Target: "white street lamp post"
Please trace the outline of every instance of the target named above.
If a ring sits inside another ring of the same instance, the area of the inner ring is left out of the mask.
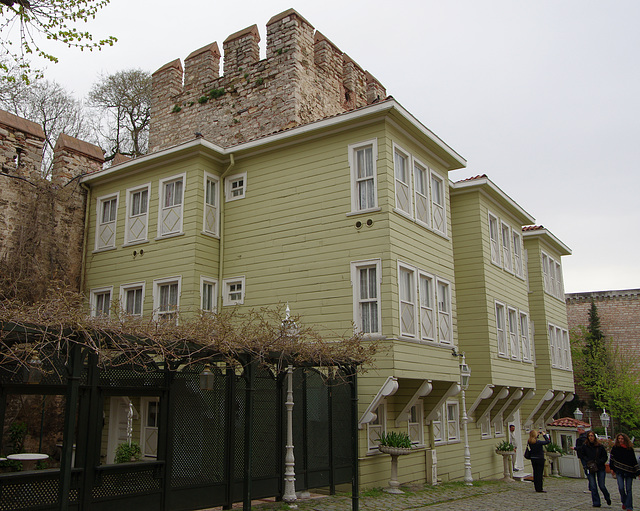
[[[462,357],[462,361],[460,365],[461,384],[463,413],[462,418],[464,438],[465,445],[464,446],[464,461],[465,471],[464,480],[466,485],[472,485],[473,481],[471,467],[470,451],[468,437],[468,419],[466,407],[466,397],[465,393],[469,386],[469,382],[471,371],[469,367],[466,363],[465,357],[463,352]]]
[[[293,434],[293,409],[294,405],[293,390],[293,379],[292,377],[293,369],[290,364],[287,369],[287,396],[285,404],[287,415],[287,434],[285,450],[285,465],[283,501],[288,504],[292,508],[298,508],[295,504],[297,500],[295,489],[295,464]],[[282,322],[283,334],[289,337],[293,337],[297,335],[298,331],[297,326],[290,318],[290,310],[287,303],[285,320]]]
[[[608,438],[607,428],[608,428],[610,420],[610,416],[606,413],[606,409],[603,408],[603,412],[600,416],[600,420],[605,430],[605,438]]]

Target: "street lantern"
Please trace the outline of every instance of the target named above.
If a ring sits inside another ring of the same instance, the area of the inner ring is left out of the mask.
[[[43,377],[42,362],[37,351],[33,350],[31,353],[31,357],[28,362],[29,366],[25,369],[23,378],[26,383],[32,384],[36,384],[41,382]]]
[[[607,429],[609,425],[610,421],[610,416],[606,413],[606,409],[603,408],[603,412],[604,413],[600,414],[600,419],[601,423],[605,430],[605,437],[608,438]]]
[[[582,421],[583,417],[583,412],[578,408],[577,407],[573,414],[575,419],[579,421]]]
[[[467,390],[469,386],[471,371],[466,361],[463,353],[462,360],[460,366],[461,384],[462,390]]]
[[[214,390],[214,382],[215,378],[213,373],[212,373],[210,364],[206,363],[203,370],[199,375],[200,383],[200,390]]]

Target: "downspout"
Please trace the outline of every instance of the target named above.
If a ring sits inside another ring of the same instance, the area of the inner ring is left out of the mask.
[[[225,198],[225,185],[224,181],[226,177],[231,171],[235,165],[235,161],[233,153],[230,153],[230,163],[228,167],[221,176],[221,182],[222,194],[220,204],[220,222],[219,245],[219,261],[218,284],[219,291],[217,298],[217,310],[221,312],[222,304],[222,283],[224,267],[224,236],[225,228],[224,215],[226,199]]]
[[[80,292],[82,293],[84,292],[84,288],[86,269],[86,253],[88,240],[89,224],[90,217],[91,197],[91,188],[84,184],[85,183],[80,183],[80,186],[87,191],[87,194],[85,210],[84,229],[81,261]]]

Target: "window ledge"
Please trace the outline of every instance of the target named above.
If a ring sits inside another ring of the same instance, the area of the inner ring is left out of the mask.
[[[220,239],[220,238],[219,234],[215,233],[205,232],[207,231],[201,231],[201,234],[208,237],[216,239]]]
[[[440,343],[436,341],[422,340],[411,337],[399,336],[396,340],[400,341],[404,341],[412,343],[417,344],[450,350],[457,346],[452,343]]]
[[[184,232],[180,232],[176,233],[172,233],[156,237],[155,240],[156,241],[182,236],[184,235]]]
[[[106,252],[110,251],[117,250],[117,247],[113,246],[115,247],[107,247],[93,250],[92,252],[93,254],[98,253]]]
[[[348,217],[367,214],[381,211],[381,207],[376,207],[372,208],[360,210],[354,211],[345,214]]]
[[[412,221],[415,221],[414,217],[409,213],[394,206],[393,211],[396,213]]]
[[[149,242],[148,238],[143,240],[138,240],[124,243],[122,246],[122,248],[126,248],[126,247],[139,245],[144,244]]]

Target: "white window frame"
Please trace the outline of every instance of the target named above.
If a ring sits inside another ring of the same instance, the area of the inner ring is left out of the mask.
[[[245,276],[240,276],[236,277],[223,279],[222,285],[223,299],[223,306],[227,306],[240,305],[244,304],[245,294],[246,290],[245,285]],[[231,299],[231,293],[237,293],[237,290],[232,289],[232,286],[238,286],[236,285],[241,284],[240,297],[236,299]]]
[[[138,282],[121,285],[119,298],[120,300],[120,307],[123,314],[128,314],[134,316],[142,316],[144,312],[144,304],[146,283],[143,280],[142,282]],[[141,293],[140,308],[140,312],[138,313],[135,312],[131,313],[127,313],[127,291],[135,291],[139,289]]]
[[[508,349],[509,343],[507,338],[506,307],[504,303],[495,300],[495,312],[496,322],[497,340],[498,356],[503,357],[508,357],[509,353]]]
[[[447,211],[446,180],[431,168],[430,176],[431,202],[432,209],[431,216],[432,227],[434,231],[446,236],[447,236]],[[436,193],[434,193],[434,180],[439,183],[439,187],[441,192],[441,203],[436,201]],[[437,220],[438,216],[441,216],[441,225],[439,225]]]
[[[218,283],[217,279],[211,278],[204,276],[200,276],[200,309],[204,312],[216,312],[217,308]],[[206,296],[205,294],[205,286],[211,286],[211,297],[209,306],[207,309],[205,301]]]
[[[505,432],[503,418],[503,414],[501,414],[494,417],[493,424],[494,431],[495,437],[503,437],[505,436]]]
[[[398,263],[398,288],[399,310],[400,335],[405,337],[416,338],[418,324],[417,311],[418,309],[416,276],[417,272],[415,268],[402,263]],[[405,274],[409,277],[409,281],[405,282],[402,278]],[[409,322],[402,319],[407,315],[412,316],[406,318]]]
[[[351,213],[360,213],[378,210],[377,191],[377,165],[378,153],[377,138],[348,145],[348,159],[351,177]],[[358,164],[358,152],[366,149],[371,148],[372,166],[372,176],[360,176]],[[367,207],[362,207],[361,198],[361,186],[368,187],[368,182],[372,182],[373,192],[373,203],[364,205]]]
[[[518,316],[516,308],[509,306],[507,308],[507,326],[509,334],[509,348],[511,359],[521,360],[520,340],[521,342],[518,332]]]
[[[113,298],[113,286],[91,289],[90,293],[90,297],[91,317],[109,317]],[[98,302],[100,296],[105,296],[108,295],[109,302],[106,310],[106,314],[104,314],[104,301],[102,307],[98,310]]]
[[[393,145],[393,158],[395,193],[395,211],[409,218],[413,218],[412,193],[412,159],[410,154],[395,143]],[[404,175],[399,175],[400,168],[399,161],[404,161],[404,166],[403,170]]]
[[[543,251],[541,252],[542,266],[541,266],[543,277],[543,288],[546,293],[551,294],[551,286],[550,263],[550,257]]]
[[[460,407],[458,401],[447,401],[445,404],[444,410],[446,414],[447,430],[447,442],[450,443],[459,442],[461,438],[460,431]],[[453,418],[451,416],[449,412],[453,409],[455,412]],[[453,428],[454,433],[452,436],[451,432]]]
[[[453,340],[452,304],[452,287],[450,282],[442,278],[436,277],[435,288],[438,322],[438,341],[442,344],[453,345]],[[442,301],[441,285],[444,287],[446,295]]]
[[[424,341],[430,341],[437,342],[438,338],[438,326],[436,292],[436,280],[435,276],[419,270],[418,275],[419,283],[418,288],[420,311],[420,317],[419,321],[420,329],[420,338]],[[424,281],[429,282],[429,289],[425,292],[423,284]]]
[[[436,412],[436,417],[431,422],[431,427],[435,445],[442,445],[447,443],[447,439],[445,437],[445,430],[444,425],[446,422],[444,419],[445,407],[444,405],[439,408]]]
[[[99,197],[96,202],[96,220],[95,243],[95,250],[97,251],[114,249],[116,245],[117,221],[117,216],[119,204],[119,192]],[[115,200],[115,206],[110,206],[110,213],[113,213],[113,219],[110,215],[108,220],[104,221],[104,207],[106,203],[111,203]]]
[[[381,321],[381,296],[380,296],[382,277],[381,268],[381,259],[373,259],[371,260],[355,261],[350,264],[351,283],[353,294],[353,319],[356,330],[366,335],[380,334],[382,332]],[[375,269],[375,296],[371,296],[370,287],[366,296],[362,296],[362,292],[361,271]],[[373,329],[371,324],[365,328],[363,314],[363,309],[371,307],[371,304],[375,304],[375,313],[377,317],[377,328]]]
[[[166,278],[156,279],[153,282],[153,287],[154,319],[157,321],[161,321],[166,316],[177,323],[180,308],[181,286],[182,276],[174,276]],[[163,287],[177,285],[176,294],[176,303],[172,304],[176,308],[169,310],[161,310],[161,293]]]
[[[525,362],[533,362],[530,330],[529,318],[527,313],[519,310],[519,326],[520,330],[521,346],[522,360]]]
[[[407,428],[408,434],[411,441],[412,445],[419,446],[424,445],[424,406],[422,400],[418,400],[409,410],[409,414]]]
[[[513,265],[511,243],[512,241],[511,228],[506,222],[500,222],[500,239],[501,241],[503,266],[504,270],[510,273],[513,273]]]
[[[551,358],[551,364],[553,368],[557,368],[559,366],[557,358],[558,351],[557,348],[557,343],[555,337],[555,326],[549,322],[547,332],[548,330],[550,352]]]
[[[515,275],[520,278],[524,279],[524,268],[523,251],[522,234],[515,229],[512,230],[513,252],[513,267]]]
[[[431,215],[430,192],[430,175],[431,169],[415,157],[413,159],[414,200],[415,218],[416,222],[428,228],[431,228]],[[421,181],[424,189],[420,190],[418,186]],[[418,180],[418,174],[423,176]]]
[[[500,222],[497,216],[488,211],[488,223],[490,246],[491,258],[491,262],[497,266],[502,267],[501,259],[500,244]]]
[[[243,199],[246,197],[247,187],[247,173],[243,172],[226,177],[224,182],[225,186],[225,198],[226,202]],[[235,186],[239,182],[242,181],[242,186]]]
[[[140,398],[141,402],[140,427],[140,445],[143,459],[157,459],[157,449],[160,414],[160,401],[159,397],[145,396]],[[156,436],[156,455],[146,452],[147,444],[145,436],[150,430],[152,435],[154,432]],[[148,423],[150,403],[154,403],[155,407],[155,417],[156,423],[152,427]]]
[[[220,179],[211,173],[205,172],[203,180],[203,233],[210,236],[219,237],[220,186]],[[215,184],[215,193],[209,198],[209,184],[210,182]]]
[[[149,202],[151,197],[151,182],[146,184],[131,188],[126,190],[126,220],[124,246],[128,245],[142,243],[148,241]],[[143,212],[133,213],[132,209],[134,205],[133,196],[137,194],[143,194],[145,191],[147,196],[146,205],[146,210]],[[141,233],[137,236],[133,235],[132,229],[142,227]]]
[[[563,279],[562,268],[560,260],[554,260],[555,268],[555,297],[561,300],[564,300],[564,290]]]
[[[493,437],[492,433],[490,417],[488,413],[479,423],[480,428],[481,432],[481,438],[484,439],[492,438]]]
[[[382,401],[374,411],[375,418],[367,424],[367,441],[368,453],[375,453],[379,452],[378,448],[379,444],[379,439],[382,434],[386,432],[387,414],[386,407],[386,402]]]
[[[563,342],[563,348],[566,354],[566,362],[565,369],[572,370],[572,358],[569,333],[567,329],[561,329],[562,336]]]
[[[159,192],[157,237],[162,238],[183,234],[184,208],[185,197],[187,186],[186,177],[186,173],[183,173],[168,177],[159,181]],[[165,193],[166,187],[175,183],[181,180],[181,195],[179,203],[174,202],[170,205],[165,205],[166,199]],[[168,218],[172,213],[178,217],[176,221],[172,222],[171,225],[165,224],[165,219],[173,220],[173,218]]]

